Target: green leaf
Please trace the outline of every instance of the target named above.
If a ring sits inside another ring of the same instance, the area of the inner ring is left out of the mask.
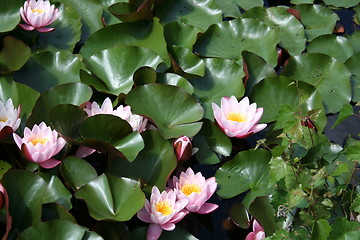
[[[6,36],[3,38],[2,49],[0,52],[0,73],[5,73],[14,71],[18,70],[27,62],[31,55],[31,51],[29,47],[21,41],[11,36]]]
[[[197,38],[197,36],[201,31],[200,29],[188,24],[176,22],[170,22],[164,25],[164,35],[168,46],[177,45],[175,46],[182,47],[192,49],[192,47],[195,43]]]
[[[42,209],[42,217],[41,215],[42,220],[47,221],[58,219],[70,221],[74,223],[76,223],[75,217],[71,215],[62,205],[55,203],[46,203],[48,204],[43,204]]]
[[[125,100],[126,104],[130,105],[133,113],[146,116],[156,125],[161,135],[167,139],[172,138],[176,138],[185,135],[192,138],[201,128],[201,123],[197,122],[203,117],[203,110],[193,97],[180,88],[172,86],[154,83],[156,84],[149,84],[137,87],[130,91]]]
[[[146,66],[156,69],[162,60],[157,54],[150,50],[145,48],[133,46],[126,46],[118,45],[99,52],[86,59],[85,58],[85,63],[91,72],[99,78],[106,86],[110,91],[109,93],[116,95],[123,93],[127,94],[131,89],[134,83],[133,80],[133,75],[138,68]],[[124,59],[126,59],[126,63],[124,66]]]
[[[13,30],[18,24],[20,20],[20,13],[19,11],[20,7],[24,5],[24,1],[22,0],[3,0],[0,6],[0,17],[2,20],[0,27],[0,32],[7,32]]]
[[[93,180],[98,177],[96,170],[91,165],[91,164],[84,160],[76,157],[74,156],[69,156],[62,161],[60,169],[62,177],[64,178],[66,182],[70,185],[73,190],[76,190]]]
[[[153,1],[145,0],[148,2],[143,1],[141,5],[139,6],[133,2],[130,1],[129,3],[125,2],[122,2],[111,5],[108,9],[110,13],[116,17],[123,22],[133,22],[143,20],[149,20],[151,21],[153,17],[152,5],[154,1],[152,0]]]
[[[355,51],[350,42],[347,38],[340,36],[333,35],[327,34],[329,35],[322,35],[312,40],[307,47],[307,52],[310,53],[322,53],[330,56],[342,62],[344,62],[348,59],[353,55],[355,54]]]
[[[295,4],[313,4],[314,2],[314,0],[291,0],[290,3]]]
[[[234,1],[224,0],[214,0],[215,4],[221,9],[223,13],[223,17],[228,17],[237,18],[241,16],[241,13],[237,4],[234,3]]]
[[[337,119],[333,125],[332,128],[336,127],[336,126],[349,117],[353,115],[353,109],[351,105],[349,104],[344,104],[340,111]]]
[[[148,48],[160,56],[167,66],[170,66],[170,59],[166,47],[166,42],[164,36],[163,26],[159,22],[158,18],[154,18],[153,22],[143,21],[136,22],[130,23],[122,23],[111,25],[101,29],[93,34],[85,43],[81,49],[80,54],[84,56],[84,58],[88,58],[98,52],[112,47],[118,44],[129,46],[136,46]],[[121,37],[118,37],[119,33],[121,33]]]
[[[356,198],[354,199],[351,205],[350,209],[358,213],[360,213],[360,194],[357,194]]]
[[[285,67],[281,75],[287,76],[293,79],[306,82],[316,87],[322,96],[325,107],[327,113],[335,113],[339,111],[344,104],[348,103],[351,99],[351,93],[350,76],[351,74],[344,64],[337,60],[324,54],[316,53],[306,53],[290,58],[289,62]]]
[[[172,47],[169,47],[169,51],[173,59],[176,63],[175,65],[173,62],[173,68],[176,69],[178,65],[185,73],[197,76],[204,76],[205,72],[205,65],[203,60],[197,56],[198,55],[193,54],[191,50],[183,47],[174,46],[170,46]]]
[[[286,173],[289,167],[290,168],[292,167],[284,161],[281,157],[272,157],[270,163],[269,182],[269,184],[274,184],[286,176]]]
[[[0,161],[0,180],[1,180],[3,176],[8,170],[12,168],[12,167],[8,162],[1,160]]]
[[[45,240],[49,239],[49,236],[53,236],[57,240],[66,240],[70,239],[79,240],[100,240],[104,239],[94,232],[91,232],[86,228],[76,224],[70,221],[62,220],[54,220],[50,221],[39,223],[27,229],[23,232],[19,236],[18,240],[30,240],[32,239]]]
[[[233,2],[240,6],[243,9],[247,11],[248,10],[255,7],[262,7],[264,3],[263,0],[233,0]]]
[[[244,78],[244,72],[241,66],[234,62],[226,59],[209,58],[204,60],[205,64],[205,73],[204,77],[198,78],[194,78],[189,80],[194,88],[194,94],[198,99],[205,111],[204,117],[210,119],[210,120],[214,119],[212,107],[213,102],[219,105],[222,97],[226,96],[230,97],[234,95],[234,96],[238,98],[243,96],[245,90],[242,81],[243,76]]]
[[[309,203],[307,199],[307,194],[303,191],[302,186],[298,186],[298,188],[293,189],[289,191],[287,198],[287,201],[289,205],[289,208],[295,208],[293,207],[301,208],[305,208],[309,206]]]
[[[360,234],[359,230],[360,226],[360,223],[355,221],[350,221],[344,218],[338,218],[332,225],[332,230],[329,235],[328,240],[338,240],[336,239],[347,240],[358,239],[360,238]]]
[[[268,190],[269,172],[269,163],[271,156],[270,152],[262,149],[252,150],[243,151],[239,152],[232,160],[225,163],[218,169],[215,175],[218,185],[217,194],[222,198],[230,198],[235,196],[248,190],[254,191],[254,193],[261,193]],[[238,184],[234,184],[235,181]]]
[[[294,56],[302,53],[305,48],[305,44],[306,42],[304,26],[291,14],[283,7],[273,7],[267,8],[261,7],[257,7],[245,12],[241,17],[250,18],[263,21],[266,24],[274,30],[272,31],[278,31],[279,33],[280,46],[287,50],[290,55]]]
[[[215,24],[220,22],[222,18],[222,14],[220,9],[218,9],[213,0],[206,1],[206,2],[187,0],[179,0],[175,1],[166,1],[161,4],[156,10],[156,17],[160,18],[162,25],[171,22],[178,22],[191,25],[201,29],[206,30],[210,25]]]
[[[239,203],[240,202],[235,202],[231,207],[229,213],[229,215],[232,221],[238,226],[244,229],[248,229],[250,226],[250,222],[249,215],[246,209],[243,204]]]
[[[360,70],[358,67],[358,61],[360,61],[360,51],[349,58],[345,63],[346,66],[351,73],[351,77],[350,79],[351,83],[352,97],[352,101],[356,102],[360,101]]]
[[[42,200],[45,193],[47,184],[41,177],[31,172],[23,170],[10,170],[3,176],[2,181],[3,186],[5,187],[9,196],[9,211],[12,218],[12,228],[9,237],[9,239],[18,233],[31,226],[41,221],[41,216]]]
[[[48,116],[50,109],[55,106],[61,104],[68,104],[79,105],[89,101],[92,94],[91,88],[84,84],[80,83],[69,83],[60,85],[54,87],[41,94],[37,100],[32,112],[28,120],[29,127],[34,124],[38,124],[43,121],[48,124],[51,123]]]
[[[146,130],[142,135],[145,145],[144,149],[141,151],[133,162],[124,161],[121,159],[114,159],[109,165],[107,171],[117,176],[123,176],[135,179],[141,179],[141,181],[144,185],[144,191],[151,192],[152,186],[157,186],[160,190],[164,189],[168,177],[175,168],[177,164],[173,146],[171,142],[162,138],[158,131],[152,130]]]
[[[143,207],[145,202],[145,194],[141,191],[139,182],[128,178],[121,178],[111,175],[102,174],[97,178],[91,181],[77,191],[75,195],[77,198],[85,200],[91,216],[97,220],[104,220],[106,219],[120,221],[127,221]]]
[[[193,94],[194,90],[193,86],[190,84],[188,80],[181,76],[173,73],[158,73],[157,76],[156,82],[179,87],[183,89],[188,93],[191,95]]]
[[[230,156],[232,149],[232,144],[229,138],[221,131],[219,127],[209,120],[208,119],[204,119],[202,128],[198,134],[193,138],[192,142],[194,146],[199,149],[196,153],[195,156],[198,162],[202,164],[215,164],[220,162],[218,157],[216,153],[220,154],[224,156]]]
[[[118,240],[123,240],[125,236],[128,232],[129,231],[127,226],[125,223],[121,222],[110,222],[100,221],[95,225],[94,230],[96,232],[100,235],[105,239]]]
[[[198,240],[194,236],[179,227],[177,227],[172,231],[163,231],[159,239],[160,240],[166,240],[170,239],[175,240]],[[143,228],[138,228],[130,232],[125,236],[124,240],[133,240],[146,239],[147,229],[146,227],[141,227]]]
[[[241,51],[249,51],[255,53],[261,57],[273,67],[277,65],[277,54],[276,45],[279,43],[277,31],[273,30],[265,24],[254,19],[247,19],[237,19],[212,25],[198,40],[194,46],[194,51],[202,56],[224,58],[232,59],[236,61],[241,60]]]
[[[318,220],[314,223],[312,231],[311,240],[327,240],[331,230],[331,227],[328,221],[324,219],[319,219],[321,220]]]
[[[276,225],[275,218],[275,211],[270,202],[270,198],[271,197],[268,196],[264,197],[260,197],[256,198],[254,202],[250,205],[249,210],[250,214],[252,214],[261,225],[264,229],[267,236],[271,236],[279,227]]]
[[[55,175],[52,175],[44,173],[39,173],[39,177],[40,176],[44,179],[47,184],[47,190],[46,188],[45,194],[43,198],[43,204],[48,203],[57,203],[61,205],[67,209],[69,211],[72,207],[71,201],[72,195],[63,184],[59,178]]]
[[[21,69],[14,74],[14,80],[18,82],[26,85],[40,92],[43,92],[55,86],[66,83],[75,82],[80,82],[79,73],[80,69],[86,69],[80,59],[69,52],[66,51],[52,52],[45,51],[34,54],[31,57]]]
[[[296,10],[300,11],[301,17],[301,21],[305,27],[305,33],[308,41],[312,41],[315,38],[321,35],[328,34],[332,33],[336,23],[339,19],[338,15],[328,8],[324,6],[320,5],[310,5],[305,4],[301,5],[298,5],[294,7]]]
[[[333,0],[323,0],[323,1],[326,5],[330,5],[335,7],[339,7],[348,8],[353,7],[359,4],[360,2],[360,0],[347,0],[343,1]]]
[[[133,77],[133,81],[135,85],[135,86],[148,84],[149,83],[155,83],[156,81],[156,72],[153,68],[145,66],[146,67],[141,67],[137,69],[134,73]]]

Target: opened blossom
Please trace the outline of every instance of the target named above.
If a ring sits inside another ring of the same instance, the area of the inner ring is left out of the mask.
[[[239,103],[234,95],[229,98],[225,97],[221,98],[221,107],[214,103],[212,103],[212,108],[214,112],[214,117],[219,126],[224,132],[227,136],[232,137],[241,138],[245,138],[251,135],[264,129],[268,125],[264,124],[258,124],[263,113],[263,108],[257,108],[256,103],[250,104],[248,97],[243,98]]]
[[[35,29],[40,32],[49,32],[54,30],[55,28],[46,27],[55,21],[60,15],[58,9],[54,5],[50,5],[50,2],[46,0],[45,1],[41,0],[35,1],[37,0],[27,0],[24,4],[24,6],[20,8],[20,13],[21,17],[26,24],[19,24],[24,30],[31,31]]]
[[[253,222],[253,232],[249,233],[246,237],[246,240],[256,240],[265,239],[265,232],[261,225],[258,223],[256,219]]]
[[[206,203],[206,202],[214,193],[217,187],[217,184],[214,177],[209,178],[205,179],[199,171],[196,175],[190,167],[186,171],[181,173],[179,179],[175,176],[168,181],[169,188],[173,188],[179,200],[185,199],[189,200],[186,206],[186,210],[190,212],[195,212],[201,214],[206,214],[212,212],[218,208],[218,204]]]
[[[146,200],[145,207],[138,212],[137,215],[138,218],[143,221],[150,224],[147,231],[147,240],[155,240],[159,238],[163,230],[171,231],[175,229],[175,224],[184,218],[186,214],[183,210],[189,200],[185,199],[181,199],[177,200],[175,192],[171,190],[160,193],[159,189],[155,186],[153,186],[150,201]]]
[[[20,116],[20,106],[16,109],[13,104],[12,100],[11,98],[6,101],[5,106],[0,100],[0,139],[3,139],[9,136],[18,129],[19,126],[21,121]]]
[[[38,164],[44,168],[52,168],[56,166],[62,162],[58,160],[51,157],[56,156],[64,146],[66,142],[62,137],[59,137],[57,132],[49,127],[43,122],[38,125],[35,124],[31,131],[27,126],[24,130],[24,137],[22,138],[15,133],[13,135],[14,140],[17,145],[22,151],[25,157],[29,161],[34,162]]]

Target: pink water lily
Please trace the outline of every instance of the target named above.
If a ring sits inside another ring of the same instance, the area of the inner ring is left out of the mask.
[[[173,144],[177,159],[178,162],[183,162],[187,160],[192,156],[193,150],[192,144],[190,139],[186,136],[182,136],[182,137],[177,138]]]
[[[150,223],[147,233],[147,240],[155,240],[159,238],[163,230],[171,231],[175,229],[175,224],[184,218],[186,214],[183,210],[186,205],[187,205],[188,201],[187,199],[181,199],[177,200],[175,192],[171,190],[167,192],[167,191],[160,192],[158,188],[155,186],[153,186],[150,201],[146,200],[145,207],[137,213],[137,217],[141,220],[147,223]]]
[[[31,131],[27,126],[24,130],[24,137],[22,138],[15,133],[13,135],[14,140],[17,145],[22,151],[26,159],[29,161],[37,163],[44,168],[52,168],[56,166],[62,162],[51,157],[59,153],[66,143],[66,141],[61,137],[59,137],[57,132],[49,127],[43,122],[38,125],[35,124]]]
[[[12,100],[11,98],[6,101],[5,106],[0,100],[0,139],[3,139],[8,137],[9,136],[18,129],[19,126],[21,121],[20,117],[20,106],[16,109],[13,104]]]
[[[217,209],[218,205],[206,202],[214,193],[217,187],[217,184],[214,177],[209,178],[205,179],[199,171],[196,175],[190,167],[186,171],[181,173],[179,179],[175,176],[168,181],[169,188],[173,188],[176,194],[178,199],[187,199],[189,200],[186,206],[186,210],[190,212],[196,212],[202,214],[206,214],[211,212]]]
[[[58,10],[54,5],[50,5],[50,2],[46,0],[27,0],[24,4],[24,6],[20,8],[20,13],[21,17],[26,24],[19,24],[24,30],[31,31],[35,29],[40,32],[49,32],[54,30],[55,28],[45,27],[52,23],[58,18],[60,14]]]
[[[265,232],[261,225],[258,223],[256,219],[253,222],[253,232],[249,233],[246,237],[246,240],[256,240],[265,239]]]
[[[239,103],[234,95],[229,98],[225,97],[221,98],[221,108],[216,104],[212,102],[212,106],[214,113],[214,117],[220,128],[224,131],[227,136],[232,137],[241,138],[245,138],[251,135],[264,129],[268,125],[264,124],[258,124],[259,121],[263,113],[263,108],[257,108],[256,103],[250,104],[248,97],[243,98]]]

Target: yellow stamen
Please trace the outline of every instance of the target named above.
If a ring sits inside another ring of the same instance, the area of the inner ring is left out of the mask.
[[[44,10],[43,9],[39,9],[35,8],[36,9],[32,9],[33,14],[34,13],[36,13],[40,14],[44,12]]]
[[[169,215],[169,214],[173,213],[173,209],[170,205],[168,201],[161,201],[156,204],[156,211],[161,213],[165,216]]]
[[[237,112],[229,112],[231,113],[227,114],[227,120],[239,122],[243,122],[246,121],[246,117],[241,114]]]
[[[5,122],[9,119],[6,118],[0,118],[0,122]]]
[[[183,185],[180,190],[187,196],[189,196],[191,193],[196,192],[194,193],[199,193],[201,192],[201,188],[196,184],[185,184],[187,185]]]
[[[46,138],[35,138],[30,141],[34,146],[38,143],[41,143],[43,145],[49,140]]]

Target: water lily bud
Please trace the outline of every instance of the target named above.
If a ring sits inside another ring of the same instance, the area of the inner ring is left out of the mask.
[[[59,16],[59,11],[54,5],[50,5],[50,2],[46,0],[27,0],[24,4],[24,6],[20,8],[20,13],[21,17],[26,24],[19,24],[24,30],[31,31],[35,29],[39,32],[49,32],[54,30],[55,28],[46,27],[55,21]]]
[[[174,147],[178,163],[179,162],[183,162],[191,158],[193,150],[192,144],[190,139],[188,137],[184,136],[177,138],[173,145]]]
[[[46,168],[52,168],[56,166],[61,163],[60,161],[52,158],[54,156],[63,148],[66,142],[62,137],[58,137],[58,133],[54,130],[53,131],[43,122],[38,125],[35,124],[31,131],[27,126],[24,130],[24,137],[20,138],[15,132],[13,135],[14,140],[17,145],[22,151],[25,157],[28,161],[38,163],[41,167]]]
[[[18,129],[19,125],[20,125],[21,119],[19,118],[20,114],[20,106],[16,109],[15,109],[13,104],[12,99],[8,99],[5,104],[5,106],[0,100],[0,140],[8,137],[9,136]]]
[[[246,240],[256,240],[265,239],[265,232],[262,226],[258,223],[256,219],[253,222],[253,232],[249,233],[246,237]]]
[[[234,95],[233,96],[229,98],[223,97],[221,100],[221,108],[216,104],[212,102],[212,106],[214,113],[214,117],[219,126],[227,136],[232,137],[241,138],[245,138],[251,135],[264,129],[268,124],[258,124],[259,121],[263,113],[263,108],[257,108],[256,102],[251,104],[250,105],[248,97],[243,98],[239,103]]]
[[[158,188],[155,186],[153,186],[150,201],[146,200],[145,207],[140,210],[137,214],[137,217],[141,220],[147,223],[150,223],[147,233],[147,240],[155,240],[159,238],[163,230],[170,231],[175,230],[175,224],[184,218],[186,214],[183,210],[189,200],[183,199],[177,200],[175,192],[171,190],[167,191],[163,191],[161,194]]]

